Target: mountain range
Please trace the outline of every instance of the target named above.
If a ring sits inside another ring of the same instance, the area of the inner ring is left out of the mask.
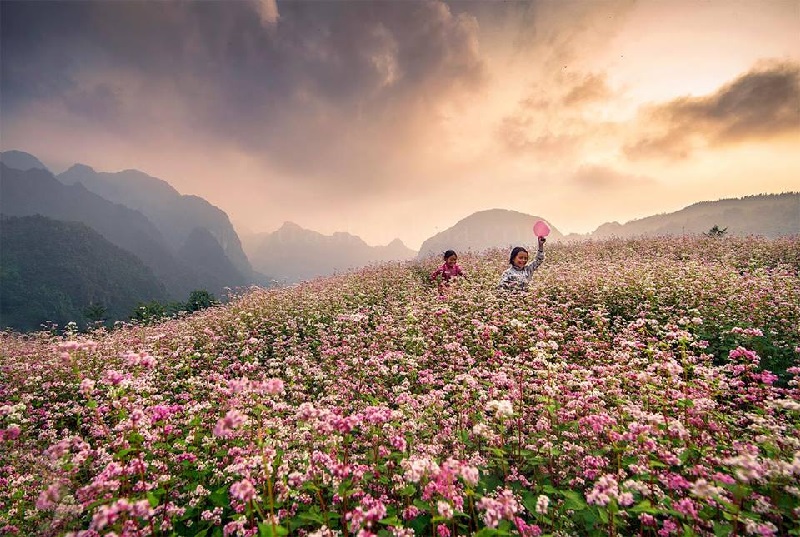
[[[424,241],[417,253],[397,239],[384,246],[369,246],[359,237],[341,231],[328,236],[287,221],[275,232],[238,236],[226,213],[199,196],[183,195],[165,181],[133,169],[113,173],[99,172],[84,164],[77,164],[55,176],[36,156],[20,151],[0,152],[0,209],[5,227],[11,218],[41,215],[57,222],[80,222],[94,233],[82,233],[84,247],[96,240],[98,251],[110,252],[103,240],[131,255],[150,271],[168,300],[184,299],[193,290],[202,289],[221,294],[228,289],[252,284],[281,285],[345,271],[373,263],[438,257],[447,249],[478,252],[493,247],[506,248],[515,245],[534,246],[533,224],[538,220],[547,221],[552,229],[548,239],[554,242],[649,235],[699,234],[715,226],[732,235],[750,234],[771,237],[800,234],[800,193],[768,194],[697,203],[672,213],[660,214],[624,223],[605,223],[589,234],[564,234],[543,215],[533,215],[501,209],[480,210]],[[8,267],[7,245],[1,245],[0,274]],[[7,304],[11,297],[5,284],[0,299]],[[20,229],[33,225],[28,221],[14,223]],[[46,226],[39,221],[34,227],[40,231]],[[150,291],[147,296],[162,296]]]
[[[424,241],[416,257],[423,258],[434,255],[439,256],[449,249],[459,252],[467,251],[480,252],[494,247],[507,248],[519,245],[535,247],[536,238],[533,233],[533,225],[539,220],[547,221],[543,217],[530,215],[515,211],[499,209],[493,209],[474,213],[458,222],[453,226]],[[548,240],[558,240],[564,237],[549,221],[551,231]]]
[[[785,193],[781,194],[763,194],[734,199],[698,202],[676,212],[651,216],[621,224],[617,222],[605,223],[589,235],[568,235],[569,240],[588,238],[599,239],[618,237],[696,234],[707,232],[714,225],[726,230],[728,234],[742,236],[751,234],[772,238],[783,236],[800,234],[800,193]]]
[[[251,279],[252,268],[243,250],[238,236],[230,222],[227,214],[201,197],[181,194],[165,181],[136,170],[127,170],[115,173],[97,172],[87,165],[77,164],[55,177],[65,185],[81,184],[89,190],[110,201],[139,211],[151,221],[161,233],[172,251],[179,252],[184,249],[186,240],[198,230],[204,229],[212,235],[239,274],[238,279],[233,272],[220,273],[220,277],[234,278],[230,283],[240,285]]]
[[[0,162],[0,213],[6,216],[26,216],[41,215],[59,221],[82,222],[113,244],[133,254],[152,270],[158,279],[163,282],[170,297],[174,299],[185,298],[192,290],[204,288],[218,293],[222,288],[211,287],[217,282],[203,279],[188,261],[181,261],[167,244],[158,228],[140,212],[120,204],[114,203],[89,190],[80,183],[66,185],[60,182],[48,171],[36,168],[25,171],[10,168]],[[237,284],[244,284],[240,275],[233,274]]]
[[[90,227],[80,222],[60,221],[40,216],[13,217],[3,216],[0,222],[0,243],[2,247],[2,261],[0,265],[0,288],[2,292],[0,303],[0,316],[3,328],[7,326],[26,331],[39,329],[43,324],[55,324],[62,327],[73,320],[83,327],[86,322],[103,318],[113,320],[124,319],[141,303],[167,300],[166,289],[149,267],[133,254],[111,243]]]
[[[292,222],[285,222],[276,232],[251,235],[244,241],[246,250],[253,265],[259,272],[270,275],[277,283],[292,283],[298,281],[345,271],[370,264],[391,261],[403,261],[413,259],[416,252],[406,247],[400,240],[396,239],[385,246],[370,246],[359,237],[343,232],[337,232],[330,236],[306,229]]]

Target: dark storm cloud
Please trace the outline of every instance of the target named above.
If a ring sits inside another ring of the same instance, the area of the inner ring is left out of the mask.
[[[467,13],[454,14],[440,2],[279,2],[277,23],[264,24],[264,12],[256,2],[148,2],[123,0],[92,2],[2,1],[2,111],[5,118],[17,119],[33,107],[46,104],[119,132],[133,131],[196,130],[206,138],[262,155],[266,162],[297,176],[320,175],[331,176],[348,169],[354,185],[368,187],[381,182],[372,165],[396,156],[399,146],[436,134],[420,126],[436,116],[440,106],[482,86],[486,74],[477,39],[477,21]]]
[[[625,151],[630,158],[657,156],[673,158],[686,158],[698,147],[724,145],[750,139],[767,139],[790,133],[800,133],[800,65],[784,63],[764,69],[754,70],[745,74],[712,95],[697,98],[685,97],[643,111],[640,115],[640,120],[648,133],[626,146]],[[659,131],[654,133],[649,132],[654,127]]]

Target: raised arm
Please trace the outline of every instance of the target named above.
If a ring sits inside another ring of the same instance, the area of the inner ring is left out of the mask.
[[[546,241],[545,237],[538,237],[538,249],[535,258],[526,265],[524,270],[529,274],[530,274],[534,271],[541,265],[545,258],[544,249],[544,244]]]

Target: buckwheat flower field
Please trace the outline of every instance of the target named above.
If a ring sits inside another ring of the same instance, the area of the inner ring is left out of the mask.
[[[426,278],[438,261],[384,265],[281,289],[248,291],[225,305],[159,324],[63,336],[2,334],[0,341],[0,534],[56,536],[259,536],[648,535],[800,535],[800,239],[690,237],[609,241],[550,246],[527,294],[498,293],[494,287],[508,259],[506,250],[459,258],[469,279],[456,279],[442,298]]]

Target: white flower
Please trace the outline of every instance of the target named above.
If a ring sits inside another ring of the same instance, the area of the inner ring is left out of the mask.
[[[501,419],[505,417],[509,417],[513,415],[513,406],[511,401],[505,400],[492,400],[487,403],[486,408],[489,411],[493,411],[496,417]]]

